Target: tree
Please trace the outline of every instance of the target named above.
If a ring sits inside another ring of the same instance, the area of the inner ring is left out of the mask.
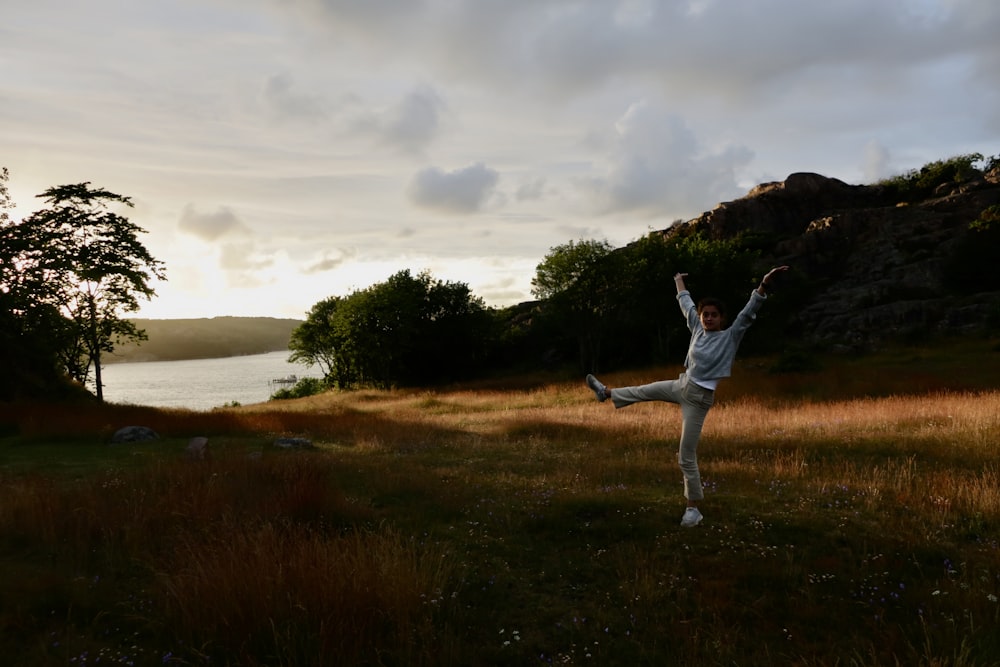
[[[663,362],[677,352],[674,341],[687,341],[689,337],[676,305],[673,275],[678,272],[691,273],[690,283],[701,296],[716,296],[735,306],[751,289],[757,253],[744,247],[740,239],[712,240],[697,231],[671,234],[651,234],[623,248],[615,249],[605,241],[584,240],[553,247],[540,265],[532,282],[534,296],[547,301],[542,305],[543,325],[556,339],[571,340],[577,345],[582,370],[599,370],[604,363],[638,365]],[[628,345],[604,346],[607,340],[628,341]]]
[[[31,295],[37,304],[58,310],[68,321],[66,336],[59,347],[60,357],[70,377],[82,383],[87,382],[90,366],[94,368],[97,399],[102,401],[101,355],[113,350],[115,342],[123,340],[144,340],[144,333],[121,315],[138,310],[140,297],[149,299],[156,294],[149,284],[153,278],[166,279],[163,265],[151,255],[137,236],[145,231],[114,210],[111,206],[133,207],[130,198],[102,189],[92,189],[89,182],[49,188],[39,196],[48,206],[8,228],[15,264],[13,273],[23,293]]]
[[[622,328],[620,335],[633,342],[629,351],[634,355],[647,354],[651,356],[635,356],[627,360],[635,364],[675,361],[679,346],[686,347],[690,337],[677,305],[673,277],[677,272],[689,273],[687,283],[697,298],[714,297],[722,299],[730,308],[729,317],[733,317],[754,285],[754,268],[759,254],[745,247],[740,238],[714,240],[699,232],[668,235],[653,233],[622,249],[627,270],[621,275],[622,299],[625,304],[619,322]]]
[[[536,268],[536,274],[532,281],[532,295],[546,301],[542,316],[557,331],[576,342],[581,366],[585,370],[599,370],[603,343],[614,322],[614,314],[620,304],[618,282],[625,269],[609,241],[579,240],[553,247]]]
[[[44,283],[36,284],[31,281],[24,257],[25,242],[20,233],[22,229],[12,220],[10,213],[14,207],[7,185],[10,173],[5,167],[0,172],[0,362],[0,400],[10,400],[19,396],[41,396],[63,388],[64,371],[60,369],[59,351],[68,340],[68,323],[55,307],[38,298],[35,292],[46,287]]]
[[[627,269],[619,276],[622,311],[617,321],[619,336],[630,341],[630,345],[619,350],[614,362],[638,365],[649,363],[661,364],[676,360],[676,346],[686,346],[688,338],[687,331],[676,305],[673,275],[684,268],[677,260],[677,244],[658,233],[651,233],[620,249]]]
[[[480,298],[473,296],[466,284],[440,281],[425,272],[415,277],[407,269],[379,283],[344,297],[331,297],[316,304],[311,310],[307,319],[292,335],[293,361],[322,364],[329,385],[344,388],[361,385],[382,387],[429,384],[469,376],[482,367],[493,338],[492,328],[494,320]]]
[[[536,274],[531,283],[532,287],[531,292],[538,299],[545,300],[574,289],[584,288],[592,284],[595,277],[592,270],[615,249],[608,241],[588,240],[573,241],[551,248],[541,263],[536,266]]]
[[[13,209],[14,204],[9,194],[8,184],[9,178],[9,171],[5,166],[0,169],[0,225],[5,225],[10,221],[9,211]]]
[[[289,358],[290,362],[318,366],[325,377],[332,377],[338,365],[338,356],[341,346],[334,333],[334,320],[338,307],[342,301],[341,297],[331,296],[313,305],[305,321],[292,332],[289,343],[289,348],[292,352]]]

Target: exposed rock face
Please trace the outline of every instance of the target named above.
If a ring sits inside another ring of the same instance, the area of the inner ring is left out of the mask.
[[[706,229],[711,237],[716,239],[729,238],[747,230],[759,234],[798,235],[805,231],[812,221],[831,211],[870,205],[876,201],[877,194],[863,186],[852,186],[838,180],[811,173],[794,173],[783,182],[766,183],[757,186],[741,199],[720,204],[713,210],[685,224]]]
[[[731,238],[742,232],[765,239],[765,261],[792,265],[798,281],[812,294],[799,312],[797,327],[810,342],[859,345],[918,332],[944,331],[954,333],[987,326],[989,319],[1000,313],[1000,291],[958,293],[946,281],[946,268],[969,233],[969,226],[990,206],[1000,204],[1000,168],[980,178],[939,187],[932,197],[910,205],[898,202],[891,190],[882,186],[855,186],[816,174],[794,173],[783,182],[761,184],[739,200],[724,203],[698,217],[662,231],[666,236],[698,230],[715,239]],[[1000,272],[1000,265],[970,267],[986,276]]]

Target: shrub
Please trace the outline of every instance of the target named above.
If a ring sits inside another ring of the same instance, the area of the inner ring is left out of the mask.
[[[928,163],[919,169],[910,170],[909,172],[883,180],[878,184],[894,189],[900,197],[907,201],[914,201],[932,194],[939,185],[950,183],[961,183],[983,172],[975,166],[985,160],[981,153],[970,153]],[[991,158],[990,165],[995,159]]]
[[[330,389],[327,383],[324,379],[308,377],[300,379],[291,389],[281,389],[272,394],[270,400],[279,400],[301,398],[322,393]]]

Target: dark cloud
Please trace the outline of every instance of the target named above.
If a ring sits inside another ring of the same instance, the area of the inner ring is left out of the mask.
[[[1000,25],[1000,5],[990,0],[923,1],[905,0],[843,0],[819,3],[796,0],[769,0],[658,2],[651,0],[506,0],[500,3],[471,0],[443,3],[391,0],[360,3],[347,0],[301,0],[292,3],[273,1],[278,7],[307,7],[311,18],[380,61],[418,59],[441,74],[557,95],[599,87],[623,77],[654,79],[677,93],[711,90],[723,95],[744,94],[779,81],[791,81],[826,70],[850,70],[863,79],[870,73],[896,70],[898,75],[944,58],[965,57],[976,63],[997,49],[995,35]]]
[[[205,213],[198,212],[193,205],[188,204],[184,209],[178,224],[180,230],[206,241],[214,241],[224,236],[238,234],[245,234],[250,231],[230,208],[222,206],[213,212]]]
[[[437,167],[429,167],[417,173],[410,183],[409,195],[412,202],[421,207],[449,213],[472,213],[480,210],[493,193],[499,179],[499,173],[480,163],[446,173]]]

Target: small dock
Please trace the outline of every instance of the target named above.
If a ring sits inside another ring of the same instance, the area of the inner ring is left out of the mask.
[[[275,378],[268,381],[268,386],[270,387],[292,385],[296,384],[298,381],[296,374],[292,374],[282,378]]]

